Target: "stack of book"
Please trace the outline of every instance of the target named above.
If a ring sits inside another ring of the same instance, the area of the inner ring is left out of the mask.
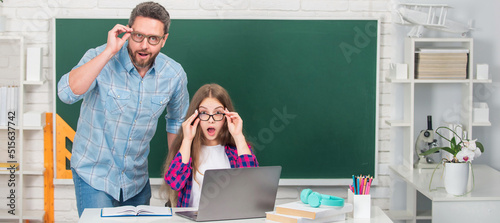
[[[415,54],[415,79],[467,79],[468,57],[469,50],[460,48],[419,48]]]
[[[327,222],[342,221],[346,219],[346,213],[352,212],[353,208],[352,204],[346,202],[343,207],[322,205],[318,208],[314,208],[307,204],[302,203],[300,200],[296,202],[286,203],[287,204],[276,205],[275,211],[271,212],[266,212],[266,220],[275,222],[290,223]]]
[[[16,86],[0,86],[0,126],[8,126],[15,127],[12,125],[17,125],[17,119],[13,117],[19,117],[16,113],[18,109],[19,97],[19,88]],[[10,120],[11,124],[8,124]]]
[[[19,169],[19,163],[10,163],[0,162],[0,171],[9,171],[13,170],[18,171]]]

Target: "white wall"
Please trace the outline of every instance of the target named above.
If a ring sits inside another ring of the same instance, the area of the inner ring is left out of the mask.
[[[331,19],[355,17],[374,18],[381,18],[382,23],[381,34],[380,94],[380,117],[379,152],[378,156],[379,184],[372,189],[373,204],[379,206],[383,209],[390,209],[391,198],[390,188],[391,182],[388,167],[393,161],[393,155],[398,152],[393,150],[391,140],[391,130],[385,123],[385,119],[390,119],[392,109],[391,100],[392,86],[384,82],[388,72],[388,65],[401,44],[394,40],[393,35],[394,30],[391,22],[391,2],[387,0],[374,1],[364,0],[235,0],[231,1],[223,0],[164,0],[159,2],[167,8],[173,18],[284,18],[305,19],[318,17]],[[42,87],[34,87],[28,97],[26,109],[33,109],[53,112],[53,90],[58,80],[53,80],[54,69],[53,65],[54,51],[52,19],[56,17],[101,18],[128,18],[132,8],[141,1],[131,0],[5,0],[0,5],[0,15],[7,16],[7,31],[0,35],[24,35],[27,46],[38,46],[43,48],[43,74],[48,81]],[[60,183],[55,186],[55,218],[57,222],[77,222],[77,216],[73,184],[69,183]],[[40,192],[43,188],[43,177],[38,177],[26,183],[33,193],[27,193],[26,206],[32,208],[44,206]],[[475,59],[490,64],[490,70],[498,71],[498,64],[494,65],[492,57],[494,53],[489,51],[493,43],[493,38],[483,34],[483,39],[476,42],[476,48],[485,50],[485,57]],[[286,186],[279,189],[278,194],[278,203],[298,200],[300,191],[303,187]],[[37,152],[30,153],[28,158],[38,162],[43,158],[41,136],[37,136],[25,143]],[[346,197],[346,187],[312,187],[317,191],[342,197]],[[158,197],[158,186],[153,186],[153,205],[161,205],[165,202]],[[499,143],[490,135],[489,142],[484,140],[488,149]],[[491,99],[490,107],[498,108],[498,101]],[[487,26],[477,24],[485,30],[489,30]],[[107,33],[103,33],[103,41]],[[461,10],[468,11],[470,7]],[[493,7],[489,9],[493,14]],[[496,119],[491,119],[494,124]],[[481,7],[478,3],[475,7]]]

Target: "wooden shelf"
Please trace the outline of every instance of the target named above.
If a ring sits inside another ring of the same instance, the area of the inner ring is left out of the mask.
[[[396,79],[386,78],[385,80],[389,83],[400,83],[404,84],[413,83],[417,84],[420,83],[448,83],[452,84],[457,83],[470,83],[472,80],[472,83],[492,83],[491,79],[486,80],[482,80],[472,79],[474,80],[466,79]]]
[[[13,215],[7,213],[7,210],[3,211],[0,214],[0,219],[3,220],[21,220],[19,219],[26,220],[30,220],[43,221],[44,219],[45,211],[23,211],[22,215],[24,215],[22,217],[18,216],[16,216],[19,215],[19,211],[18,209],[14,210],[17,215]]]
[[[58,186],[63,185],[63,186],[70,185],[74,185],[74,183],[73,179],[53,179],[53,184]]]
[[[42,85],[45,83],[45,80],[41,80],[43,81],[23,81],[23,84],[26,85],[36,85],[34,86],[39,85],[37,86]]]
[[[23,130],[43,130],[44,126],[23,126]]]
[[[419,220],[432,220],[432,210],[420,210],[416,212],[418,213],[417,214],[416,219]]]
[[[39,176],[43,176],[44,170],[44,169],[40,170],[23,170],[23,175],[30,175]],[[1,172],[0,170],[0,175],[10,175],[10,172],[8,171],[2,170]],[[16,170],[15,175],[19,175],[20,174],[20,170]]]
[[[400,120],[386,120],[386,124],[387,124],[392,127],[409,127],[411,126],[411,122],[410,121]]]
[[[470,83],[470,80],[466,79],[414,79],[414,83],[442,83],[446,84],[463,83]]]
[[[0,220],[16,220],[20,219],[19,216],[15,216],[7,213],[7,210],[3,210],[0,214]],[[15,212],[17,215],[17,208]]]
[[[489,122],[474,122],[473,121],[472,126],[491,126],[491,122],[487,121]]]
[[[22,129],[25,130],[43,130],[44,126],[23,126]],[[9,128],[6,126],[0,126],[0,130],[6,130]],[[16,131],[20,129],[21,128],[20,126],[16,126],[15,129]]]
[[[43,176],[45,169],[40,169],[42,170],[25,170],[23,171],[23,175],[30,175],[39,176]]]
[[[411,83],[411,80],[409,79],[398,79],[386,78],[385,80],[390,83]]]
[[[1,172],[0,170],[0,175],[10,175],[10,172],[6,170],[2,170]],[[15,175],[18,175],[19,171],[20,170],[16,170]],[[1,216],[0,219],[2,219]]]
[[[33,211],[29,210],[31,211],[23,211],[23,214],[22,219],[25,220],[30,220],[43,221],[44,219],[45,211]]]
[[[472,40],[472,38],[413,38],[417,40],[416,41],[420,42],[437,43],[435,42],[448,43],[460,43],[467,42]],[[413,37],[408,37],[411,38]]]
[[[492,83],[492,80],[490,79],[485,80],[481,80],[473,79],[473,83]]]

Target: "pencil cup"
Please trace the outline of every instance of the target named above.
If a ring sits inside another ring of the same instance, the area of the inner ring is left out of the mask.
[[[371,214],[371,195],[355,195],[349,188],[348,190],[348,203],[354,204],[353,205],[353,218],[369,218],[371,217],[370,212]]]

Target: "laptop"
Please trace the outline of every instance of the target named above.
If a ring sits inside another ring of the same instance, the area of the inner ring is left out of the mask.
[[[281,172],[281,166],[268,166],[264,167],[242,168],[222,169],[206,170],[204,176],[201,193],[199,206],[197,211],[178,211],[174,213],[180,216],[196,221],[207,221],[266,217],[265,212],[273,211]]]

